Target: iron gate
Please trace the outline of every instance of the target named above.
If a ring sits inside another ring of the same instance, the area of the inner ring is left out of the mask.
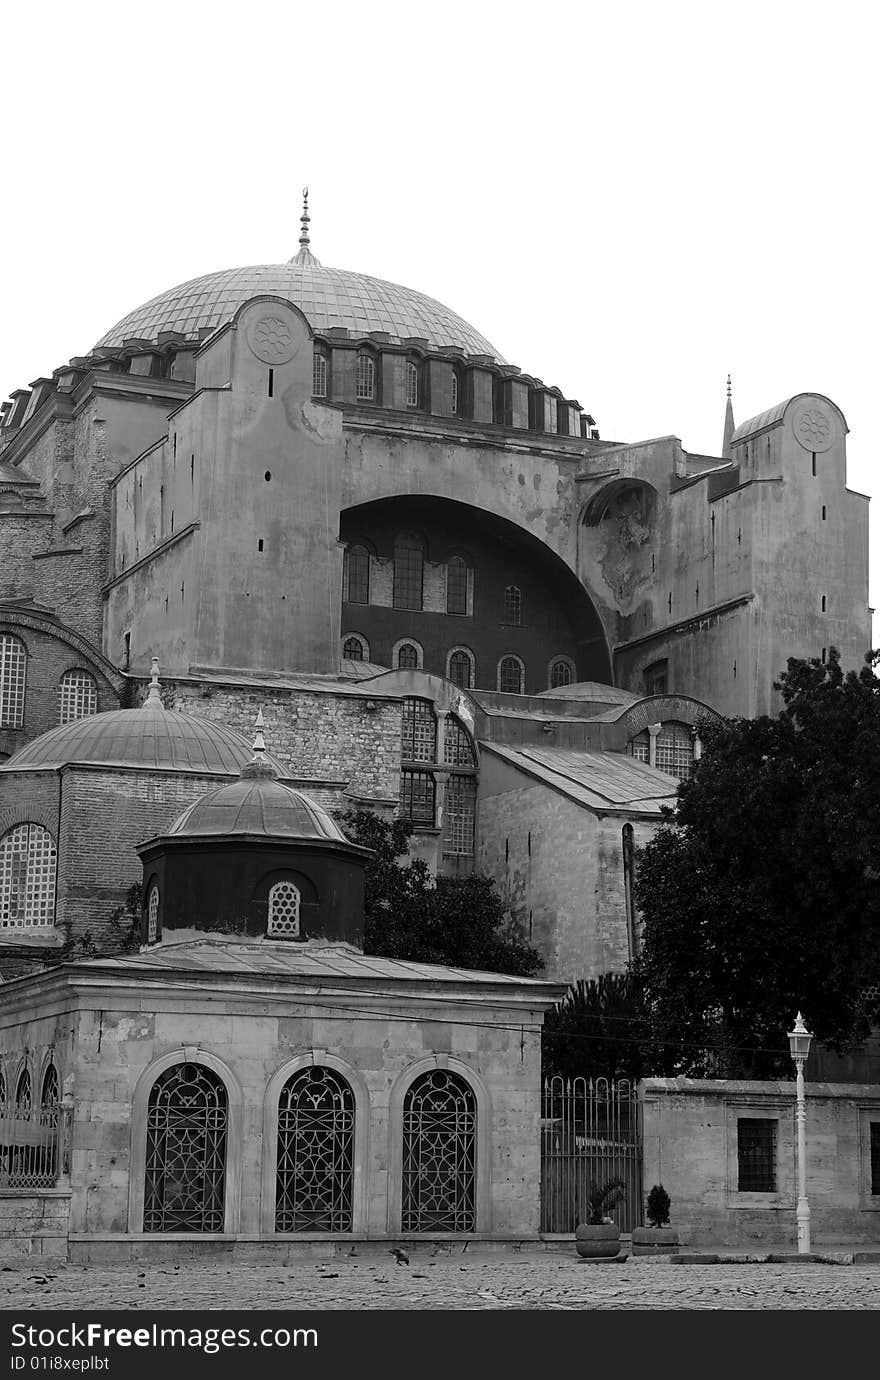
[[[556,1076],[544,1080],[542,1095],[542,1197],[541,1230],[545,1233],[572,1233],[580,1222],[586,1222],[590,1189],[618,1178],[624,1181],[624,1198],[610,1212],[622,1233],[642,1224],[642,1118],[636,1084],[628,1080],[588,1079],[581,1077],[567,1079]]]

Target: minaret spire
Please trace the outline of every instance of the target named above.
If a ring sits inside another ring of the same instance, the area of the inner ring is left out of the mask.
[[[731,377],[728,373],[727,380],[727,395],[722,448],[721,454],[723,459],[732,460],[732,441],[735,429],[732,402],[732,392]]]
[[[309,191],[307,186],[303,186],[303,209],[301,217],[301,232],[299,240],[299,252],[288,262],[292,265],[299,267],[321,267],[320,263],[312,253],[310,247],[309,225],[310,221],[308,206]]]
[[[142,708],[147,709],[156,709],[165,710],[161,698],[161,687],[159,679],[159,659],[154,656],[151,660],[151,678],[149,684],[148,693]]]

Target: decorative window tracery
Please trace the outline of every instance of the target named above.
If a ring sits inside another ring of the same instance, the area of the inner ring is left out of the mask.
[[[268,902],[268,915],[267,934],[287,938],[297,938],[300,932],[300,891],[292,881],[283,880],[274,884],[269,891]]]
[[[447,678],[461,688],[468,689],[473,688],[475,676],[473,655],[467,648],[456,648],[451,651],[448,657]]]
[[[403,1183],[401,1229],[406,1232],[473,1232],[476,1224],[476,1100],[472,1089],[460,1076],[448,1070],[432,1070],[416,1079],[406,1092],[403,1111]]]
[[[24,643],[17,637],[7,634],[0,634],[0,728],[19,728],[23,727],[27,663],[27,653]]]
[[[353,1215],[352,1205],[355,1120],[355,1102],[352,1087],[340,1074],[324,1066],[311,1066],[290,1077],[279,1098],[275,1225],[276,1232],[314,1231],[343,1232],[352,1231]]]
[[[224,1228],[226,1160],[228,1135],[228,1097],[221,1078],[203,1065],[187,1062],[173,1065],[157,1077],[148,1100],[143,1231],[150,1233],[174,1232],[219,1233]]]
[[[147,905],[147,943],[156,943],[158,936],[159,913],[160,895],[158,885],[154,884],[149,889]]]
[[[504,657],[500,660],[498,674],[498,690],[504,692],[518,694],[523,694],[524,678],[524,667],[522,661],[516,656],[510,655]]]
[[[21,1072],[19,1076],[16,1089],[15,1104],[17,1118],[23,1120],[29,1120],[32,1112],[32,1093],[31,1074],[26,1066]]]
[[[98,701],[96,681],[92,675],[83,669],[76,669],[66,672],[62,677],[59,688],[59,725],[63,725],[83,717],[94,715],[97,711]]]
[[[51,925],[54,919],[54,912],[57,856],[54,839],[46,829],[36,823],[21,823],[6,832],[0,839],[0,929],[37,927]]]

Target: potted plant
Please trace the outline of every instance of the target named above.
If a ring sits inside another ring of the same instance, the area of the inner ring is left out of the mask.
[[[648,1196],[646,1214],[649,1226],[633,1228],[632,1245],[634,1255],[677,1254],[679,1249],[679,1238],[677,1230],[669,1227],[671,1201],[668,1194],[660,1183],[653,1186]]]
[[[624,1180],[617,1178],[591,1188],[588,1198],[587,1222],[578,1224],[576,1231],[576,1248],[579,1256],[586,1259],[614,1259],[618,1255],[620,1246],[620,1230],[610,1213],[611,1209],[624,1198]]]

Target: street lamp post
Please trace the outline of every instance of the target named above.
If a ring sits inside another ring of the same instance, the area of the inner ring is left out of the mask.
[[[812,1035],[806,1028],[802,1014],[798,1012],[793,1030],[788,1035],[791,1056],[796,1068],[797,1077],[796,1082],[797,1159],[798,1175],[798,1195],[796,1212],[798,1249],[799,1254],[809,1254],[811,1250],[810,1231],[810,1212],[806,1191],[806,1115],[804,1081],[804,1066],[809,1052]]]

